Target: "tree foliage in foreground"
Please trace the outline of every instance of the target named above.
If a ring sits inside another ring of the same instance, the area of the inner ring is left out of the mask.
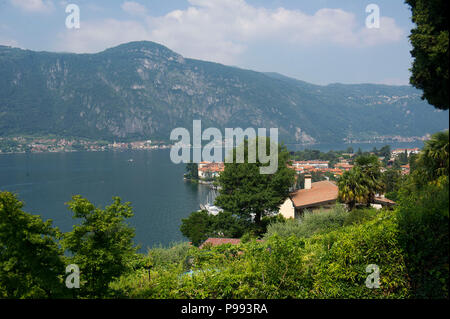
[[[405,298],[409,296],[409,282],[401,250],[397,238],[398,231],[394,214],[387,212],[381,212],[372,220],[361,223],[320,231],[308,238],[292,236],[282,238],[275,234],[269,237],[263,242],[252,241],[238,245],[225,245],[201,249],[192,246],[186,254],[191,262],[190,272],[186,272],[182,257],[177,265],[173,264],[169,267],[155,269],[149,278],[142,269],[131,275],[122,277],[114,285],[116,289],[121,289],[128,298],[277,298]],[[381,268],[380,289],[368,289],[364,283],[368,275],[365,268],[370,264],[376,264]]]
[[[424,148],[416,159],[414,172],[407,178],[399,192],[399,200],[398,215],[400,232],[399,233],[400,242],[405,252],[405,259],[411,281],[414,296],[418,298],[448,298],[449,272],[449,179],[448,175],[449,163],[449,136],[448,131],[434,134],[425,144]]]
[[[424,187],[417,192],[401,194],[400,204],[398,209],[399,241],[404,251],[404,256],[413,291],[416,298],[448,298],[449,271],[449,188],[448,179],[442,185],[431,184]]]
[[[369,220],[373,219],[376,215],[376,209],[373,208],[357,209],[348,212],[344,206],[345,205],[338,204],[330,209],[325,209],[311,212],[307,210],[299,219],[289,219],[273,223],[268,226],[264,238],[266,239],[276,234],[278,236],[282,238],[287,238],[291,236],[295,236],[299,238],[306,238],[317,234],[331,232],[329,231],[337,230],[345,226],[365,223]]]
[[[449,36],[447,15],[448,13],[448,0],[406,0],[405,2],[411,6],[412,14],[412,21],[416,24],[415,28],[411,30],[410,40],[413,47],[411,54],[414,59],[413,65],[411,69],[412,75],[410,79],[410,83],[417,88],[423,90],[423,97],[431,104],[440,109],[449,109],[448,81],[449,63]]]
[[[68,259],[68,263],[77,265],[80,269],[80,291],[76,291],[81,297],[96,298],[106,297],[110,294],[109,283],[131,269],[136,251],[133,241],[135,230],[126,224],[125,220],[133,216],[132,209],[129,203],[122,204],[120,198],[115,197],[113,203],[104,209],[97,208],[86,199],[75,195],[68,205],[74,214],[74,218],[79,218],[81,223],[74,226],[72,231],[64,234],[62,241],[62,247],[72,255]]]
[[[14,194],[7,192],[0,192],[0,298],[54,298],[63,296],[62,279],[65,269],[62,257],[62,252],[57,243],[59,233],[50,220],[45,222],[38,216],[29,214],[22,211],[23,203],[19,201]]]

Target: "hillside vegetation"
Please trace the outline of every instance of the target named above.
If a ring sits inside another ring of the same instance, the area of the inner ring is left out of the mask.
[[[200,119],[204,128],[212,126],[222,130],[226,127],[267,127],[277,127],[282,141],[293,143],[343,142],[345,138],[364,140],[384,136],[418,136],[448,128],[448,112],[431,109],[420,97],[420,91],[408,86],[395,86],[364,84],[355,85],[333,84],[325,86],[314,85],[272,73],[261,73],[204,61],[188,59],[156,43],[143,41],[124,44],[96,54],[78,54],[37,52],[0,46],[0,136],[19,135],[27,134],[69,136],[113,140],[154,139],[167,141],[173,128],[179,127],[192,128],[192,119]]]

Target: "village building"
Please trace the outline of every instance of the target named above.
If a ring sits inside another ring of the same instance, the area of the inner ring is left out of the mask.
[[[406,153],[408,157],[412,154],[416,154],[420,153],[420,149],[418,148],[396,148],[398,149],[394,149],[391,153],[393,157],[395,157],[399,155],[399,154]]]
[[[329,166],[329,161],[311,160],[307,161],[293,161],[292,164],[293,167],[296,168],[312,167],[317,168],[328,168]]]
[[[404,165],[399,166],[401,167],[401,174],[404,175],[408,175],[410,172],[410,165],[408,164]]]
[[[293,191],[280,207],[279,212],[284,218],[293,218],[295,219],[301,217],[305,211],[313,211],[321,209],[330,209],[335,205],[338,199],[338,194],[339,190],[337,185],[331,181],[322,181],[311,183],[312,178],[311,175],[305,175],[305,188]],[[397,204],[394,202],[386,198],[382,195],[378,195],[371,204],[371,206],[377,209],[384,207],[389,208]]]
[[[335,177],[342,175],[343,171],[339,168],[329,168],[329,161],[311,160],[309,161],[293,161],[291,165],[288,165],[288,167],[294,170],[297,174],[324,173],[331,173]]]
[[[352,168],[353,168],[354,165],[352,165],[347,162],[341,162],[336,164],[335,163],[335,168],[338,168],[344,171],[348,171]]]
[[[222,162],[200,162],[198,165],[198,177],[201,179],[215,178],[219,176],[222,171],[223,173],[224,169],[224,163]]]
[[[305,185],[304,189],[297,190],[290,194],[283,204],[280,206],[279,213],[281,214],[286,218],[298,218],[306,210],[312,210],[330,207],[336,203],[338,196],[338,188],[336,184],[330,181],[311,182],[311,175],[305,175]]]

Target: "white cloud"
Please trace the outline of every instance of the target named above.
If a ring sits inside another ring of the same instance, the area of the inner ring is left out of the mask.
[[[67,31],[61,46],[67,50],[78,52],[95,52],[120,43],[135,40],[149,40],[161,43],[185,56],[229,64],[236,64],[241,54],[249,47],[255,44],[291,44],[299,46],[312,46],[326,44],[348,47],[367,47],[399,41],[404,38],[404,31],[397,26],[394,19],[386,17],[381,18],[379,29],[367,29],[364,23],[359,24],[354,14],[340,9],[320,9],[311,16],[299,10],[290,10],[282,8],[270,9],[249,5],[245,0],[189,0],[190,6],[184,10],[174,10],[163,16],[155,17],[146,13],[146,8],[138,3],[129,1],[122,3],[122,9],[130,14],[145,15],[145,22],[133,21],[122,21],[110,19],[93,23],[83,22],[82,28],[76,32]]]
[[[147,15],[147,11],[146,7],[139,3],[132,1],[125,1],[121,6],[122,9],[126,12],[132,15],[143,16]]]
[[[115,46],[122,43],[134,41],[149,39],[150,35],[146,27],[141,23],[134,21],[120,21],[113,19],[107,19],[99,22],[82,22],[80,29],[71,29],[59,34],[58,39],[58,43],[55,48],[55,50],[82,53],[90,53],[102,51],[107,48]]]
[[[380,17],[380,28],[376,29],[362,28],[358,34],[358,37],[361,41],[360,46],[374,46],[380,44],[395,42],[403,38],[404,38],[404,31],[396,26],[395,20],[393,18],[385,17]]]
[[[18,48],[19,46],[20,48],[19,44],[16,40],[4,38],[0,37],[0,45],[14,47]]]
[[[4,35],[11,31],[11,29],[8,25],[4,24],[0,24],[0,45],[7,46],[15,47],[19,47],[19,45],[18,41],[15,40]]]
[[[54,6],[53,1],[49,0],[10,0],[10,1],[12,5],[21,9],[25,11],[32,12],[47,12],[53,10]]]

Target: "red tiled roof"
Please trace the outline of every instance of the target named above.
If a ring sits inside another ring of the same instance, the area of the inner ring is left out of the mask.
[[[214,163],[203,164],[203,166],[198,168],[198,170],[206,172],[208,171],[211,172],[223,172],[224,170],[224,163],[222,162],[218,163],[214,162]]]
[[[290,197],[293,203],[296,208],[303,208],[316,206],[337,200],[338,196],[338,187],[333,183],[329,181],[319,181],[311,184],[311,189],[302,189],[292,193]]]
[[[315,160],[312,160],[308,161],[293,161],[293,163],[298,164],[327,164],[330,162],[328,161]]]
[[[355,166],[348,163],[343,162],[335,164],[335,167],[349,168],[353,168],[351,167]]]

